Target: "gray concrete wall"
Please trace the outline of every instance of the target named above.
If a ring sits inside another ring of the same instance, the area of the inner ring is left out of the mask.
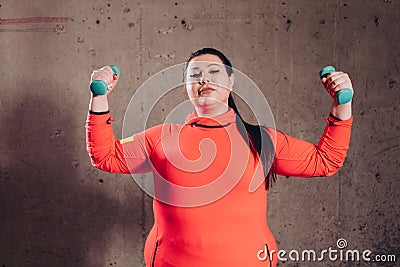
[[[397,0],[310,1],[304,0],[260,1],[179,1],[95,1],[5,0],[0,2],[0,57],[1,61],[0,84],[0,266],[142,266],[144,241],[153,221],[150,198],[128,176],[104,173],[91,167],[85,148],[85,121],[89,99],[88,83],[92,69],[111,63],[117,64],[123,73],[117,89],[110,97],[116,137],[120,137],[124,112],[133,93],[147,78],[166,67],[183,62],[191,52],[205,46],[215,47],[225,52],[236,68],[244,72],[258,84],[270,103],[278,128],[288,134],[316,143],[323,130],[325,117],[329,112],[330,100],[318,81],[318,71],[322,66],[332,64],[350,74],[356,93],[354,104],[354,125],[350,150],[344,167],[331,178],[302,179],[281,177],[269,193],[268,221],[281,249],[291,250],[336,248],[337,238],[346,238],[349,249],[370,250],[377,254],[393,254],[400,257],[399,172],[400,4]],[[325,261],[318,263],[286,262],[279,266],[366,266],[366,263]],[[396,264],[388,263],[379,266],[399,266],[399,257]]]

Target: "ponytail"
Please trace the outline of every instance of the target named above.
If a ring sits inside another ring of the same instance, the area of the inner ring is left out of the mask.
[[[258,158],[261,162],[263,166],[265,179],[266,179],[266,189],[272,188],[272,183],[277,181],[276,180],[275,164],[274,160],[275,156],[275,151],[273,143],[270,136],[268,135],[266,131],[261,129],[260,125],[254,125],[250,124],[243,120],[237,108],[231,92],[228,99],[228,106],[233,109],[237,116],[236,119],[236,124],[239,131],[242,136],[248,145],[254,158]]]

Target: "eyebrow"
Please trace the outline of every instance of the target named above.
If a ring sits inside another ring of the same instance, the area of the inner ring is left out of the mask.
[[[206,66],[209,67],[214,65],[220,67],[221,64],[213,63],[210,64]],[[198,68],[200,67],[192,67],[194,68],[190,68],[190,70],[200,69]]]

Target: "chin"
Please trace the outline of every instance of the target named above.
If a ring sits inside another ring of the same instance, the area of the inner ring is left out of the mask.
[[[214,105],[221,102],[216,99],[208,96],[202,96],[198,98],[197,99],[196,101],[198,106],[201,106]]]

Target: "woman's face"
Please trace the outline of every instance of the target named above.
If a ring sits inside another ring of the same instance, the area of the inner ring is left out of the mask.
[[[185,78],[185,88],[189,97],[189,98],[195,107],[200,108],[208,108],[212,106],[224,104],[228,106],[228,98],[234,82],[234,75],[229,76],[223,63],[218,56],[211,54],[204,54],[193,58],[192,58],[187,67]]]

